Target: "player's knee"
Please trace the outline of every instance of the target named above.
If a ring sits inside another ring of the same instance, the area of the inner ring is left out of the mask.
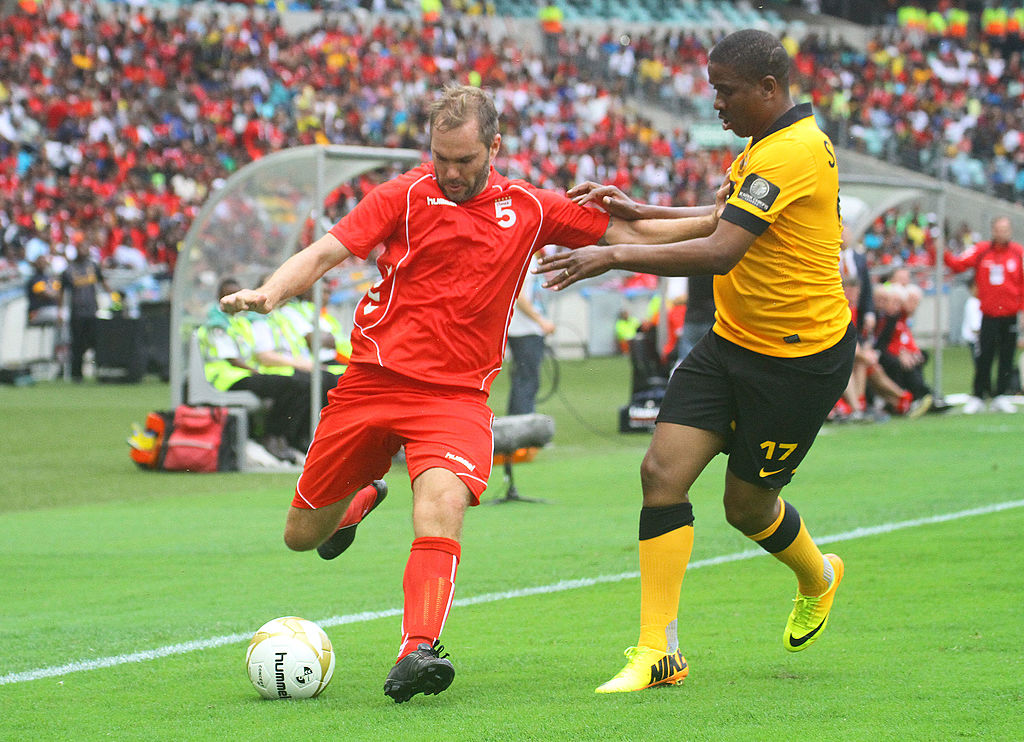
[[[750,510],[735,503],[731,503],[727,498],[724,509],[726,521],[734,528],[744,533],[748,533],[752,519]]]
[[[303,529],[297,528],[290,524],[286,526],[284,533],[284,542],[289,549],[295,551],[308,551],[316,548],[319,544],[318,538],[314,535]]]
[[[460,540],[465,511],[469,505],[471,495],[467,487],[458,487],[450,489],[419,492],[414,496],[413,517],[414,530],[417,536],[433,536],[450,538]]]
[[[414,512],[414,518],[418,516],[426,521],[461,522],[469,503],[469,495],[461,491],[451,491],[442,493],[437,493],[432,496],[421,498],[415,503]]]
[[[678,483],[672,481],[669,470],[658,462],[657,458],[648,453],[641,464],[640,473],[644,504],[652,506],[661,506],[685,501],[687,496],[686,490],[679,491]]]
[[[776,516],[777,510],[777,491],[771,490],[762,490],[755,495],[731,493],[727,492],[723,500],[726,521],[733,527],[747,535],[758,533],[769,526]]]
[[[670,472],[664,461],[661,457],[653,455],[652,451],[648,451],[641,464],[640,470],[641,482],[646,493],[649,490],[663,490],[667,488],[671,485],[670,476]]]

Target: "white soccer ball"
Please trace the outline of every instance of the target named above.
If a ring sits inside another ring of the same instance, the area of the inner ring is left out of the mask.
[[[262,626],[255,634],[249,644],[246,654],[246,669],[253,686],[265,699],[283,698],[298,699],[315,697],[330,683],[335,665],[335,657],[330,640],[322,629],[315,623],[306,619],[292,616],[273,619]]]

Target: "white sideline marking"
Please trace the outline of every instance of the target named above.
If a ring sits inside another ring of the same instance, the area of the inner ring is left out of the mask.
[[[7,674],[0,677],[0,686],[66,675],[79,672],[130,664],[248,641],[253,635],[249,632],[190,641],[133,653],[71,662],[66,664]],[[819,545],[890,533],[899,530],[946,522],[1023,507],[1024,500],[1015,500],[944,514],[898,522],[858,528],[838,534],[816,538]],[[554,593],[601,584],[618,582],[639,577],[638,570],[611,575],[567,580],[547,585],[504,591],[455,600],[453,605],[464,606],[495,602],[514,598]],[[321,627],[328,627],[363,622],[402,615],[402,609],[389,609],[382,611],[372,611],[333,617],[316,621]],[[767,554],[762,549],[751,549],[736,553],[694,561],[688,566],[688,570],[748,559]]]

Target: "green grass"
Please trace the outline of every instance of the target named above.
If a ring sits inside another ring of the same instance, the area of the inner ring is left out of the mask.
[[[847,573],[828,632],[811,650],[791,656],[781,648],[781,633],[793,589],[793,577],[767,555],[709,565],[705,560],[751,550],[751,543],[725,525],[720,504],[724,460],[717,459],[692,489],[698,530],[693,565],[684,584],[679,634],[693,672],[682,686],[620,696],[596,696],[592,689],[620,669],[622,649],[636,641],[639,582],[635,579],[639,465],[648,437],[615,433],[617,407],[624,402],[630,378],[624,358],[563,362],[561,391],[540,408],[557,419],[555,443],[515,471],[521,494],[548,499],[548,505],[513,503],[475,508],[467,517],[457,599],[604,576],[609,582],[455,607],[443,636],[458,670],[447,692],[396,706],[382,694],[383,679],[397,651],[400,616],[338,624],[330,618],[401,607],[400,583],[411,536],[408,479],[400,466],[389,475],[392,494],[365,524],[349,554],[331,563],[285,550],[280,534],[295,474],[159,474],[135,470],[124,442],[131,423],[168,402],[163,384],[0,387],[0,448],[6,468],[0,510],[0,676],[255,631],[268,618],[293,613],[324,622],[340,658],[333,682],[320,698],[304,702],[262,702],[248,684],[242,665],[245,640],[144,661],[0,684],[0,740],[221,740],[307,738],[350,740],[875,740],[1024,739],[1021,540],[1024,507],[936,522],[933,517],[1024,499],[1024,415],[928,415],[918,421],[826,428],[787,493],[816,536],[847,535],[828,547],[845,557]],[[967,391],[970,361],[953,350],[945,360],[945,392]],[[492,399],[501,412],[507,388],[499,377]],[[907,527],[853,534],[853,529],[902,523]],[[485,501],[503,492],[499,468]]]

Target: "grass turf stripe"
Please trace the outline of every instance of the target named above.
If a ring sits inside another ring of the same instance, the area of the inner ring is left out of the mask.
[[[0,686],[68,675],[74,673],[136,663],[248,641],[253,633],[246,632],[184,642],[148,650],[87,660],[74,661],[61,665],[0,675]],[[1015,500],[948,513],[873,526],[861,527],[837,534],[816,538],[816,543],[822,545],[887,534],[895,531],[953,521],[974,516],[990,514],[1024,506],[1024,500]],[[467,606],[501,601],[515,598],[555,593],[602,584],[619,582],[640,577],[637,570],[617,574],[560,581],[552,584],[484,594],[454,601],[454,606]],[[402,615],[402,609],[389,609],[381,611],[371,611],[332,617],[316,621],[322,628],[363,622]],[[690,562],[688,570],[749,559],[766,554],[762,549],[752,549]]]

